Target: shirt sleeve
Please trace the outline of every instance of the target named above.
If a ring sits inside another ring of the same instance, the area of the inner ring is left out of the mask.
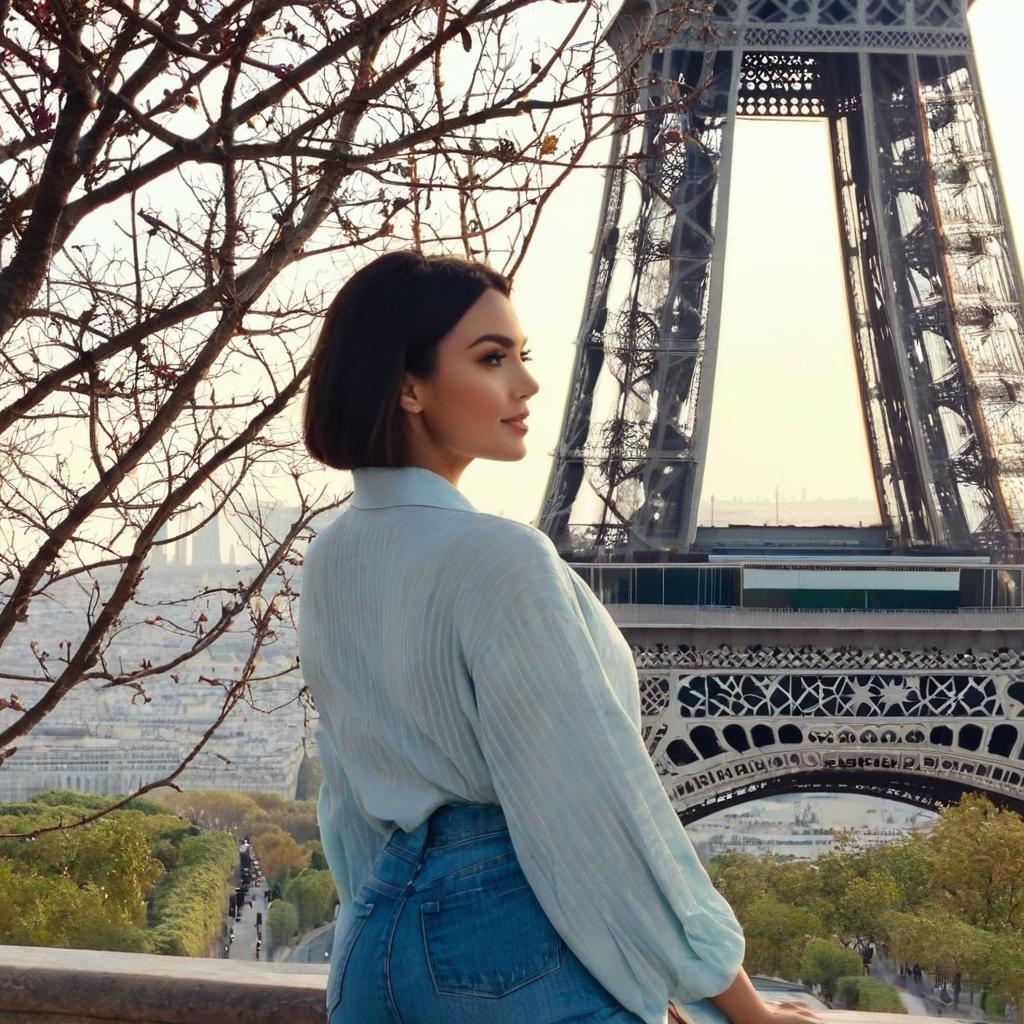
[[[566,566],[546,533],[518,524],[478,559],[487,569],[466,573],[472,584],[460,613],[463,652],[476,694],[476,732],[524,874],[556,931],[597,980],[626,1007],[648,1021],[663,1021],[669,1000],[682,1004],[697,1003],[730,987],[743,962],[743,932],[729,904],[713,886],[677,816],[643,742],[636,722],[617,698],[578,603]]]

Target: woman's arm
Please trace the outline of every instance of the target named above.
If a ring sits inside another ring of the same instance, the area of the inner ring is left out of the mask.
[[[710,999],[725,1015],[732,1024],[792,1024],[793,1020],[807,1022],[821,1021],[820,1017],[804,1004],[793,1001],[771,1004],[765,1002],[754,988],[745,970],[741,968],[729,988]]]
[[[719,995],[710,997],[712,1002],[722,1011],[732,1024],[764,1024],[768,1014],[768,1008],[759,994],[754,988],[745,970],[741,968],[731,985]]]
[[[729,986],[743,963],[743,932],[730,906],[714,888],[678,818],[632,714],[632,702],[620,699],[619,688],[636,680],[609,676],[602,657],[603,640],[623,640],[597,631],[615,629],[610,616],[585,617],[571,574],[547,535],[509,521],[485,553],[473,551],[457,610],[461,659],[472,682],[473,703],[465,707],[505,817],[522,870],[553,927],[595,978],[627,1009],[646,1022],[662,1021],[669,1002],[694,1003]],[[608,666],[623,674],[630,669],[628,653]]]

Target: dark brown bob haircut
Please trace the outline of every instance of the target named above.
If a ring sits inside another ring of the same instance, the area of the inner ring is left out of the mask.
[[[309,455],[327,466],[344,470],[370,466],[401,466],[407,464],[405,431],[398,397],[405,372],[431,380],[437,370],[437,346],[487,288],[493,288],[508,296],[511,288],[509,280],[486,264],[451,255],[424,255],[411,250],[389,252],[368,263],[348,279],[330,305],[311,357],[310,377],[303,410],[303,437]]]

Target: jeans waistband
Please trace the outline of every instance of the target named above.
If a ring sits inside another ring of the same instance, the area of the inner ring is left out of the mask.
[[[406,833],[400,828],[393,832],[389,841],[390,847],[405,850],[417,855],[425,849],[448,846],[479,836],[496,832],[508,826],[501,806],[493,804],[467,803],[441,805],[414,832]]]
[[[394,831],[375,862],[366,883],[370,890],[397,898],[408,892],[432,886],[440,879],[464,866],[461,861],[467,858],[470,865],[475,855],[472,851],[474,842],[490,843],[494,849],[511,850],[507,828],[505,816],[500,806],[491,804],[448,804],[439,807],[413,831],[407,834],[400,827]],[[438,851],[438,857],[430,856],[433,851]]]

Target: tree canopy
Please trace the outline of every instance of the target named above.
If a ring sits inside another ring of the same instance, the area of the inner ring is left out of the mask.
[[[928,970],[943,972],[952,978],[955,1003],[965,980],[1015,1001],[1020,1016],[1024,1007],[1024,925],[1020,910],[1024,888],[1024,821],[1014,812],[998,808],[983,794],[967,794],[956,804],[944,808],[928,833],[909,835],[879,847],[862,849],[851,841],[809,863],[730,852],[716,858],[709,867],[712,878],[736,911],[748,938],[745,966],[749,973],[775,975],[818,985],[829,998],[845,974],[859,974],[859,948],[884,945],[900,963],[919,963]],[[884,1009],[890,1000],[873,986],[849,983],[846,987],[860,1008]]]
[[[0,944],[27,945],[206,955],[221,923],[232,871],[237,859],[233,838],[221,832],[204,832],[148,801],[138,801],[77,829],[47,831],[31,841],[0,839]],[[51,790],[22,803],[0,804],[0,830],[43,827],[106,806],[105,798]]]

